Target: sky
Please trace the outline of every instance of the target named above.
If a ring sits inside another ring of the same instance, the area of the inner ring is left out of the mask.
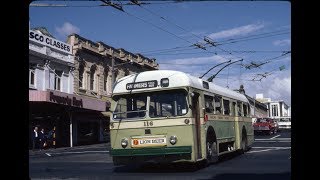
[[[147,4],[135,5],[130,5],[130,1],[111,0],[111,2],[124,11],[109,6],[102,6],[103,1],[35,1],[30,4],[29,11],[29,28],[40,27],[45,27],[57,40],[66,41],[68,34],[75,33],[94,42],[101,41],[115,48],[122,48],[133,53],[139,53],[148,58],[155,58],[161,70],[178,70],[199,77],[216,65],[223,63],[206,74],[202,79],[207,79],[211,76],[217,74],[213,80],[215,84],[232,89],[239,89],[240,85],[243,85],[247,95],[253,97],[257,94],[262,94],[266,98],[270,98],[274,101],[284,100],[286,104],[291,105],[291,3],[284,1],[158,1],[139,1]],[[225,62],[230,61],[235,63],[229,65]],[[251,64],[261,65],[257,67]]]

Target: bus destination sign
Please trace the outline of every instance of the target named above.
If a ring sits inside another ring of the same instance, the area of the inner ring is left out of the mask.
[[[157,84],[157,80],[152,80],[154,81],[145,81],[141,82],[129,83],[126,84],[126,89],[129,90],[137,89],[152,88],[157,87],[158,83]]]

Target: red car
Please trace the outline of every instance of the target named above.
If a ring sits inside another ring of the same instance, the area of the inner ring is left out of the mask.
[[[257,118],[256,122],[253,124],[254,130],[255,133],[259,132],[268,134],[269,136],[272,132],[274,134],[278,131],[278,127],[277,122],[270,118]]]

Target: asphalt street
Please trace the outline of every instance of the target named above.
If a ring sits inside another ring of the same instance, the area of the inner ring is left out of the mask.
[[[29,154],[29,174],[32,179],[124,179],[128,179],[132,177],[139,179],[194,179],[203,180],[208,179],[225,180],[229,179],[264,180],[276,179],[287,180],[291,179],[291,131],[269,135],[255,135],[255,142],[251,150],[243,154],[236,153],[221,157],[219,162],[205,167],[192,164],[155,165],[151,164],[140,166],[113,166],[111,158],[109,154],[109,147],[105,144],[102,145],[59,150],[51,150]]]

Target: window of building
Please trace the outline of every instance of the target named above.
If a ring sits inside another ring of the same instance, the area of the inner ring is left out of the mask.
[[[89,86],[90,90],[96,91],[94,90],[96,90],[95,83],[95,79],[96,67],[94,64],[90,69],[90,88]]]
[[[54,86],[54,90],[60,91],[61,89],[61,83],[62,71],[55,70],[55,75]]]
[[[104,88],[103,86],[104,91],[107,91],[107,86],[108,80],[107,82],[108,76],[108,71],[106,68],[104,71]]]
[[[213,97],[212,96],[204,95],[205,103],[205,109],[206,113],[213,113],[214,111],[213,101]]]
[[[84,88],[84,77],[83,79],[84,75],[84,66],[81,64],[79,67],[79,86],[80,88]]]
[[[272,105],[272,115],[273,117],[278,116],[278,105]]]
[[[33,66],[32,65],[29,69],[29,87],[33,87],[34,89],[35,85],[35,67]]]
[[[215,114],[221,114],[222,112],[222,108],[221,110],[222,104],[222,100],[221,96],[215,96],[214,98],[215,102],[214,106],[215,104]]]
[[[224,114],[225,115],[230,115],[230,101],[225,99],[223,99]]]

